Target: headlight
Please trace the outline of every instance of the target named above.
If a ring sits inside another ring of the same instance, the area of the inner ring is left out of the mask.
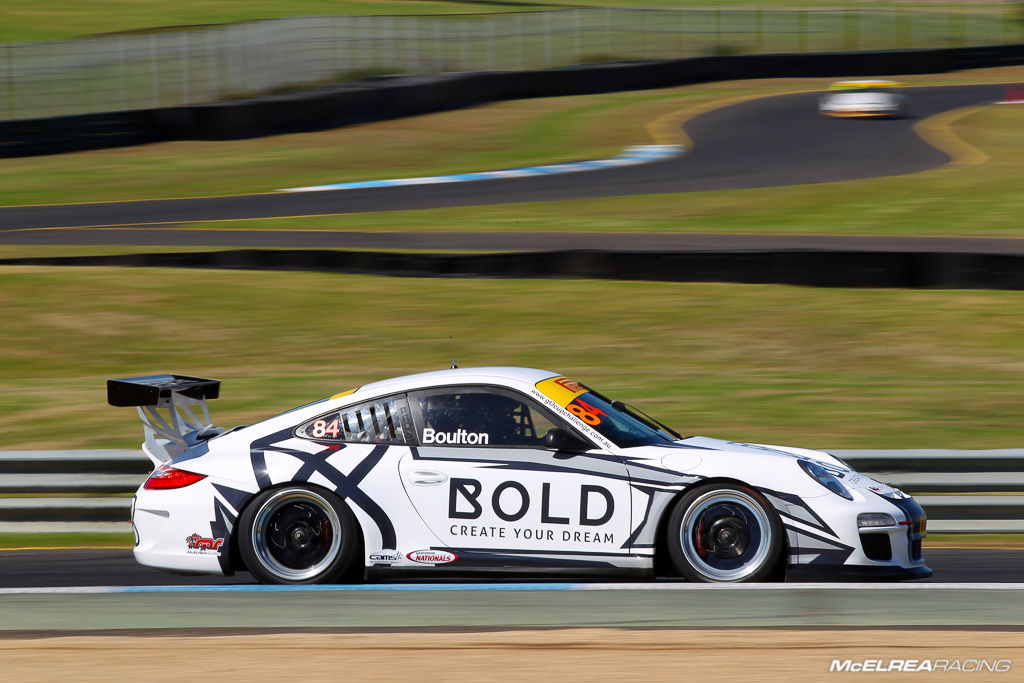
[[[858,528],[885,527],[890,527],[897,526],[897,522],[893,516],[885,513],[862,513],[858,515]]]
[[[808,460],[798,460],[800,467],[812,478],[820,484],[834,493],[848,500],[853,500],[852,495],[842,483],[839,479],[818,463]]]

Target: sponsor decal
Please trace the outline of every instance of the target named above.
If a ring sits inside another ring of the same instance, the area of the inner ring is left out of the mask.
[[[577,382],[565,377],[557,377],[538,382],[536,387],[542,394],[551,399],[559,406],[565,408],[576,398],[588,390]]]
[[[1009,659],[885,659],[845,660],[833,659],[828,669],[829,673],[884,673],[893,672],[908,673],[931,672],[981,673],[985,672],[1006,673],[1012,670],[1013,661]]]
[[[483,485],[479,480],[454,477],[449,481],[449,519],[478,519],[483,515],[484,505],[500,519],[509,522],[519,521],[535,506],[536,498],[531,498],[528,489],[522,483],[513,480],[503,481],[494,487],[489,496],[484,495]],[[600,526],[609,522],[615,510],[615,499],[607,488],[594,484],[581,484],[577,490],[577,503],[562,512],[554,509],[551,483],[545,482],[541,486],[540,514],[532,518],[544,524],[558,524],[584,526]],[[563,505],[567,492],[563,489],[556,498]],[[554,539],[546,535],[538,538]],[[534,497],[538,496],[535,488]]]
[[[398,562],[402,559],[402,555],[399,551],[391,549],[384,549],[369,555],[370,561],[378,565],[387,565]]]
[[[197,533],[193,533],[186,538],[187,549],[186,552],[190,554],[212,554],[218,556],[220,555],[220,549],[224,542],[224,538],[209,538],[201,536]]]
[[[553,380],[544,380],[538,386],[531,389],[531,395],[543,405],[557,414],[568,410],[566,406],[570,403],[575,396],[574,394],[567,394],[567,398],[562,402],[553,399],[549,393],[545,393],[538,388],[547,383],[553,382]],[[582,426],[578,427],[592,440],[604,449],[609,450],[614,448],[614,444],[592,426],[584,421]],[[556,386],[557,391],[562,392],[561,388]]]
[[[421,440],[424,445],[433,444],[462,445],[489,445],[489,434],[485,433],[473,433],[461,428],[454,432],[445,432],[437,431],[432,428],[424,428]]]
[[[581,393],[586,391],[577,381],[564,377],[560,377],[553,380],[554,384],[558,385],[574,393]]]
[[[424,564],[445,564],[454,562],[459,559],[457,554],[442,550],[419,550],[407,553],[406,558],[414,562]]]
[[[593,544],[614,544],[614,534],[609,532],[591,531],[574,531],[527,527],[506,527],[479,525],[451,524],[448,532],[453,536],[477,538],[514,538],[518,540],[553,541],[560,541],[564,543]]]

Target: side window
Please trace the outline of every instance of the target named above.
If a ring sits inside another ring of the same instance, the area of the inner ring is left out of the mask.
[[[509,390],[492,387],[467,387],[440,388],[409,393],[409,400],[415,418],[419,443],[423,446],[518,447],[542,447],[544,437],[549,430],[559,425],[548,412],[526,397]]]
[[[396,395],[352,406],[321,416],[299,426],[295,431],[297,437],[325,443],[370,443],[403,444],[415,443],[413,425],[409,409],[408,401],[404,395]]]

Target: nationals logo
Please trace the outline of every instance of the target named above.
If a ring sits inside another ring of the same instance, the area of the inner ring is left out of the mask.
[[[419,550],[407,554],[406,557],[413,562],[424,564],[444,564],[453,562],[459,559],[457,554],[451,552],[440,550]]]

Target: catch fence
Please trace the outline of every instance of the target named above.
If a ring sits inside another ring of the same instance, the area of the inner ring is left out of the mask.
[[[940,48],[1008,44],[1024,41],[1024,14],[1015,2],[925,6],[892,3],[869,9],[681,9],[677,10],[589,8],[485,14],[414,16],[319,16],[297,17],[50,42],[0,44],[0,121],[177,106],[236,99],[371,77],[398,74],[538,69],[621,60],[670,59],[717,55]]]

